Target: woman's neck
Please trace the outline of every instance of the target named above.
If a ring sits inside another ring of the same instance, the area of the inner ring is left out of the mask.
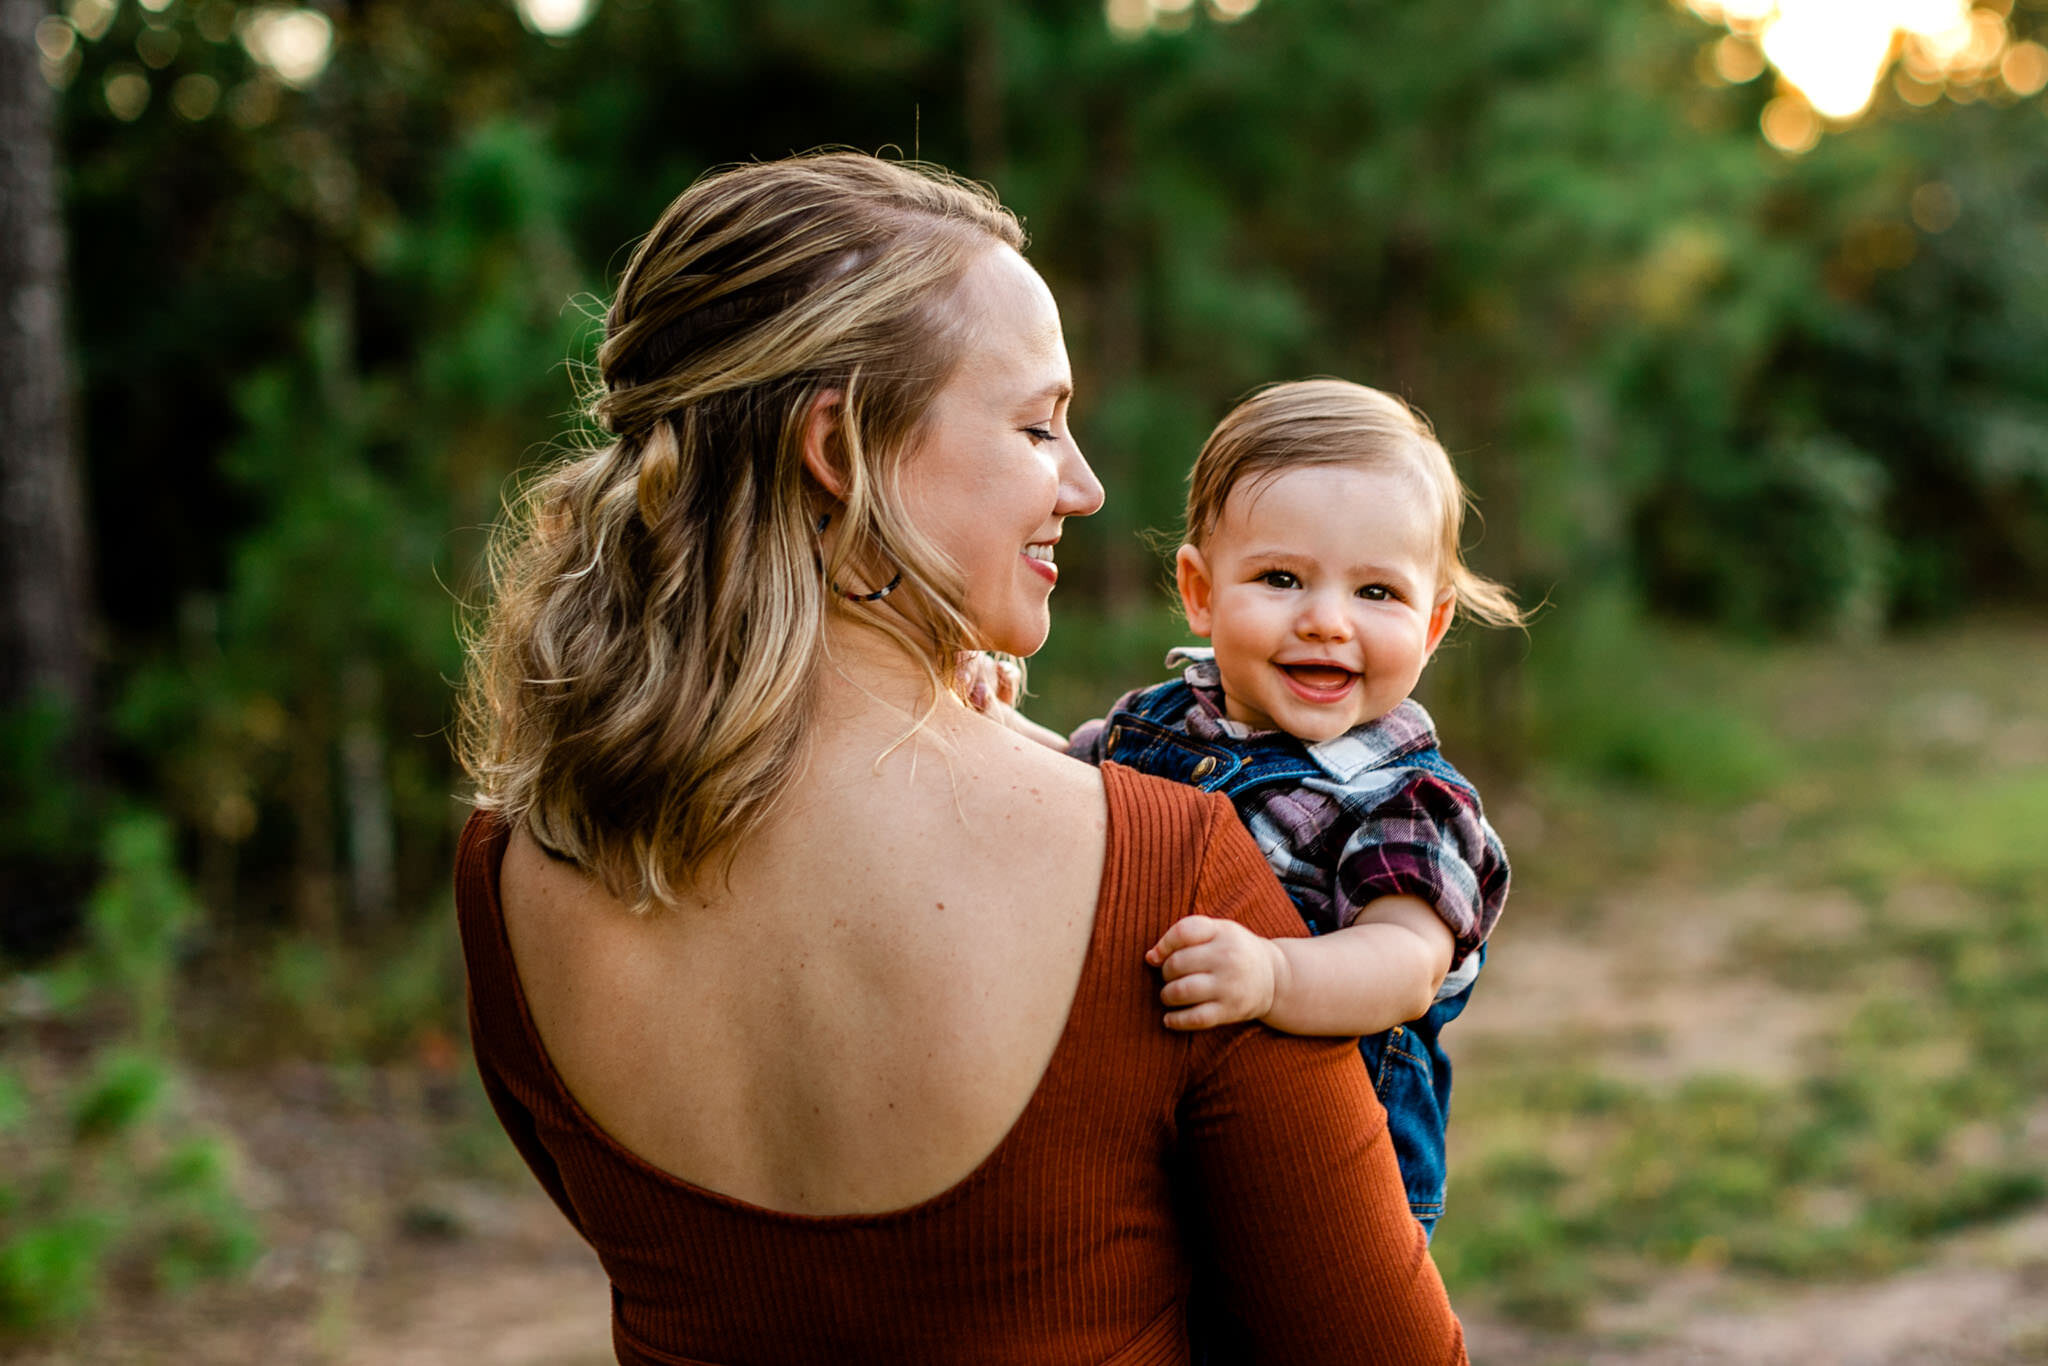
[[[830,621],[825,632],[825,654],[816,702],[816,733],[822,742],[837,738],[858,741],[879,733],[886,748],[917,727],[937,738],[949,736],[974,717],[954,693],[942,685],[935,688],[932,670],[882,631],[843,621]]]

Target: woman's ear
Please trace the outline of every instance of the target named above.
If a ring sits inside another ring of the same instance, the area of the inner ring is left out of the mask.
[[[802,451],[803,462],[807,471],[825,492],[835,499],[844,500],[849,474],[843,466],[844,448],[838,434],[845,408],[843,391],[828,388],[815,397],[805,418]]]
[[[1176,580],[1187,622],[1192,633],[1204,639],[1212,635],[1211,599],[1212,585],[1206,563],[1199,549],[1189,544],[1182,544],[1176,554]]]

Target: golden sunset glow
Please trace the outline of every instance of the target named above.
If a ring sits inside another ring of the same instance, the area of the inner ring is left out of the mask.
[[[1978,98],[1985,82],[1998,81],[2016,96],[2032,96],[2048,86],[2048,51],[2031,42],[2014,43],[2002,7],[1963,0],[1681,0],[1693,12],[1732,31],[1713,48],[1713,67],[1723,80],[1748,80],[1755,50],[1792,90],[1772,101],[1763,118],[1765,137],[1777,148],[1795,154],[1815,146],[1825,123],[1843,124],[1861,116],[1895,62],[1899,69],[1892,85],[1904,102],[1930,105],[1946,94],[1958,99]],[[1790,98],[1804,107],[1803,113],[1782,102]]]
[[[1134,39],[1156,29],[1171,31],[1184,28],[1193,17],[1198,0],[1105,0],[1105,16],[1111,31],[1123,38]],[[1201,7],[1211,19],[1226,23],[1236,22],[1252,12],[1260,0],[1205,0]]]

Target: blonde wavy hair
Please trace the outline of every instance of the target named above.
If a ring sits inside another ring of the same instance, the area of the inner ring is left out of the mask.
[[[1359,384],[1332,378],[1277,383],[1255,392],[1221,420],[1205,443],[1190,474],[1183,537],[1198,550],[1219,521],[1229,494],[1238,486],[1302,466],[1348,464],[1407,473],[1418,480],[1434,505],[1440,586],[1452,589],[1455,615],[1465,615],[1494,626],[1524,626],[1527,615],[1504,586],[1471,570],[1463,558],[1462,527],[1471,499],[1426,417],[1401,399]]]
[[[606,315],[589,415],[612,438],[531,480],[494,534],[486,560],[487,604],[470,631],[456,747],[482,807],[520,825],[639,911],[667,903],[711,861],[729,859],[791,785],[802,762],[828,613],[855,613],[925,664],[935,691],[958,686],[943,662],[981,643],[963,613],[959,570],[908,518],[895,479],[967,338],[953,294],[973,260],[998,244],[1021,250],[1023,229],[988,189],[929,166],[836,152],[726,169],[701,179],[674,200],[633,254]],[[826,447],[844,486],[833,496],[805,472],[803,449],[815,409],[832,423]],[[883,581],[900,569],[901,585],[885,604],[852,601],[827,585]],[[818,519],[828,512],[838,528],[829,563],[822,562]]]

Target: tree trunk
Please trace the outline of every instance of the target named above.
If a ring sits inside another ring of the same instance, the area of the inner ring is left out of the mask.
[[[76,927],[82,896],[92,877],[94,768],[90,594],[87,528],[72,432],[70,380],[64,332],[64,249],[59,210],[51,92],[41,70],[34,30],[47,11],[38,0],[0,0],[0,718],[43,758],[31,766],[21,752],[0,774],[0,824],[21,811],[40,810],[39,827],[63,830],[0,860],[0,951],[32,958],[55,947]]]
[[[63,243],[58,207],[50,90],[40,71],[34,30],[45,9],[37,0],[0,0],[0,708],[14,707],[39,696],[52,696],[67,709],[76,727],[89,721],[91,694],[89,579],[86,523],[70,423],[70,390],[64,330]]]

